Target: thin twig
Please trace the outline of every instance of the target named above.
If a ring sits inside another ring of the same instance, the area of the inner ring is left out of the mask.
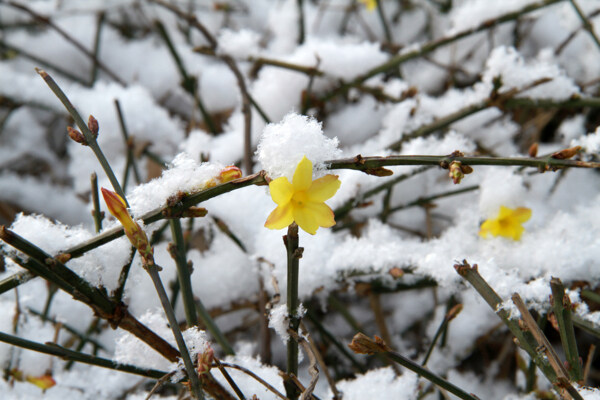
[[[562,362],[549,342],[531,315],[518,293],[514,293],[511,298],[521,314],[521,321],[523,321],[525,326],[531,333],[546,356],[549,363],[553,369],[556,375],[556,379],[550,381],[559,389],[564,389],[576,400],[584,400],[581,396],[569,381],[569,376]]]
[[[28,256],[28,260],[23,260],[16,255],[11,257],[20,266],[58,285],[61,289],[70,294],[77,300],[83,302],[94,310],[96,314],[105,319],[115,327],[121,327],[148,344],[158,352],[171,361],[175,361],[180,354],[171,345],[132,316],[123,305],[110,301],[100,289],[94,287],[63,264],[20,236],[0,225],[0,239]]]
[[[252,115],[250,105],[254,104],[260,114],[263,115],[263,120],[266,116],[250,95],[243,75],[234,59],[230,56],[225,54],[219,54],[218,57],[222,59],[232,72],[236,78],[242,99],[242,112],[244,116],[244,168],[247,175],[252,174],[252,155],[251,132],[252,123],[251,122]],[[184,19],[192,26],[198,29],[209,43],[212,51],[217,55],[217,50],[218,44],[215,38],[210,32],[193,14],[185,12],[172,5],[160,0],[151,0],[168,9]]]
[[[193,289],[192,289],[190,269],[186,259],[186,254],[181,223],[179,219],[172,219],[169,221],[173,242],[169,246],[168,250],[172,257],[175,261],[177,269],[177,274],[186,318],[187,326],[192,327],[198,325],[198,318],[196,312]]]
[[[463,262],[455,265],[454,266],[458,274],[472,285],[504,323],[516,338],[519,346],[527,352],[530,357],[551,383],[556,381],[556,374],[544,356],[537,351],[537,343],[530,332],[523,329],[516,320],[510,318],[510,312],[502,307],[503,301],[499,296],[489,285],[478,272],[477,264],[471,266],[465,259]]]
[[[16,273],[5,278],[0,281],[0,295],[12,289],[17,287],[22,284],[27,282],[32,279],[36,277],[36,275],[28,271],[20,271]]]
[[[209,131],[213,134],[217,134],[218,132],[213,120],[204,105],[197,90],[197,79],[189,75],[165,27],[159,20],[155,20],[155,26],[165,42],[177,66],[182,78],[181,86],[185,90],[193,97],[198,108]]]
[[[27,51],[17,47],[13,45],[0,40],[0,48],[4,47],[17,53],[18,55],[30,60],[43,67],[52,70],[62,76],[80,84],[83,86],[89,87],[90,86],[89,82],[85,79],[72,73],[72,72],[57,65],[49,61],[43,59],[38,56]]]
[[[48,73],[40,69],[35,68],[39,75],[43,78],[45,82],[62,103],[77,125],[84,136],[87,145],[91,148],[110,181],[116,193],[125,200],[125,194],[107,160],[99,146],[94,136],[80,115],[74,107],[66,95]]]
[[[104,24],[106,13],[102,10],[98,15],[97,20],[97,24],[95,36],[94,41],[92,64],[91,79],[90,77],[91,86],[93,86],[97,79],[99,65],[98,64],[100,48],[100,43],[102,28]]]
[[[385,13],[383,6],[383,0],[374,0],[376,1],[376,5],[377,11],[385,36],[387,43],[387,45],[392,45],[393,43],[393,37],[386,18]]]
[[[150,378],[157,379],[165,375],[165,372],[151,369],[144,369],[133,365],[121,364],[111,360],[70,350],[52,343],[44,344],[27,340],[19,337],[0,332],[0,341],[6,343],[19,347],[35,351],[39,353],[47,354],[57,356],[66,360],[72,360],[86,364],[102,367],[143,376]]]
[[[289,329],[288,332],[303,348],[305,352],[309,358],[309,364],[308,371],[311,378],[308,386],[304,388],[300,396],[300,400],[307,400],[312,398],[312,394],[316,386],[318,380],[319,374],[318,363],[316,354],[308,341],[303,337],[293,330]]]
[[[228,355],[234,355],[235,353],[231,345],[225,336],[221,331],[218,326],[208,312],[199,298],[196,298],[195,301],[196,310],[200,319],[206,328],[221,347],[224,353]]]
[[[402,53],[375,67],[351,81],[343,84],[322,96],[322,101],[327,101],[332,98],[346,93],[351,88],[363,83],[374,76],[388,71],[397,67],[407,61],[429,53],[438,48],[457,41],[471,35],[491,28],[500,24],[512,21],[524,15],[540,9],[560,2],[565,0],[544,0],[529,5],[517,11],[510,12],[491,20],[485,21],[476,27],[459,32],[453,35],[441,38],[422,44],[415,49]]]
[[[102,230],[102,221],[104,218],[104,214],[100,208],[99,196],[98,185],[98,180],[95,172],[91,174],[91,192],[93,208],[92,213],[94,221],[96,234]]]
[[[328,339],[340,352],[343,355],[350,361],[359,372],[364,373],[366,372],[366,368],[358,361],[356,359],[340,341],[330,332],[326,328],[312,312],[311,310],[307,310],[307,314],[306,315],[311,322],[315,327],[320,332],[322,336]]]
[[[297,43],[298,45],[302,45],[304,43],[305,39],[305,21],[303,0],[296,0],[298,16],[298,32]]]
[[[160,267],[153,263],[149,262],[144,264],[144,267],[152,279],[152,280],[165,313],[174,337],[180,352],[190,384],[192,392],[195,398],[199,400],[205,399],[196,371],[180,329],[173,309],[170,303],[167,295],[158,272]]]
[[[87,56],[95,64],[110,76],[113,80],[126,87],[126,83],[120,78],[91,52],[87,48],[74,38],[53,22],[47,17],[39,14],[23,4],[12,1],[8,1],[0,0],[1,3],[6,4],[14,8],[25,12],[37,21],[48,26],[54,30],[68,42],[70,43]]]
[[[554,313],[558,325],[563,349],[565,353],[568,364],[567,370],[572,381],[581,383],[583,378],[583,374],[574,331],[571,314],[572,305],[569,297],[566,295],[564,287],[560,279],[556,278],[552,278],[550,282],[552,294]]]
[[[224,367],[218,358],[214,357],[214,361],[217,367],[236,394],[240,400],[245,400],[245,396],[241,390]]]
[[[342,395],[337,388],[335,381],[329,372],[328,367],[314,340],[313,340],[304,323],[302,321],[300,325],[303,334],[302,341],[308,343],[309,349],[304,346],[307,353],[310,351],[314,356],[326,378],[326,379],[333,394],[333,400],[342,399]],[[316,370],[317,374],[320,371]]]
[[[132,138],[130,138],[120,103],[119,99],[114,99],[114,102],[121,129],[122,134],[126,149],[127,156],[126,158],[126,162],[122,184],[123,190],[125,191],[128,182],[129,172],[132,168],[134,175],[137,184],[141,184],[141,179],[133,151],[134,145]]]
[[[585,15],[575,0],[570,0],[572,5],[582,22],[584,29],[588,31],[590,35],[600,50],[600,39],[596,33],[595,34],[594,28],[591,22]]]
[[[234,364],[224,362],[220,360],[220,364],[225,367],[235,369],[243,372],[251,377],[264,386],[270,391],[283,400],[288,400],[287,397],[280,392],[274,387],[250,370],[244,367]]]
[[[355,352],[361,354],[375,354],[380,353],[391,360],[412,371],[445,390],[464,400],[478,400],[476,397],[437,375],[425,368],[409,359],[394,351],[381,339],[377,337],[373,340],[361,333],[357,333],[354,337],[351,344],[347,345]]]

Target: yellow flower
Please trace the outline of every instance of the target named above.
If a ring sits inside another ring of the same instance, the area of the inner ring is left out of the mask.
[[[116,193],[102,187],[101,191],[104,199],[111,214],[119,220],[123,227],[126,235],[132,244],[139,252],[145,263],[153,264],[153,249],[148,240],[147,236],[138,223],[133,220],[128,211],[125,201]]]
[[[360,2],[364,4],[366,7],[368,11],[372,11],[376,8],[377,2],[379,0],[360,0]]]
[[[56,383],[52,376],[49,374],[45,374],[47,375],[36,376],[32,376],[28,375],[25,379],[27,381],[37,386],[43,390],[44,391],[56,385]]]
[[[520,240],[521,236],[524,231],[522,224],[529,220],[531,216],[531,209],[523,207],[520,207],[513,209],[503,206],[501,206],[497,217],[486,220],[481,226],[479,233],[479,235],[485,238],[489,236],[490,234],[494,236],[501,236],[515,240]]]
[[[337,191],[341,184],[337,175],[326,175],[316,180],[312,181],[312,163],[304,156],[295,170],[292,183],[285,177],[277,178],[270,182],[269,187],[272,199],[278,206],[268,217],[264,227],[271,229],[283,229],[294,222],[309,234],[315,234],[319,227],[330,227],[335,225],[334,214],[331,208],[323,202],[332,197]]]

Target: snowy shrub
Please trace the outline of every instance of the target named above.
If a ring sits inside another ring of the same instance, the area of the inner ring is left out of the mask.
[[[2,399],[288,399],[600,399],[599,360],[594,351],[600,332],[600,3],[592,0],[404,0],[81,1],[0,1],[0,354]]]

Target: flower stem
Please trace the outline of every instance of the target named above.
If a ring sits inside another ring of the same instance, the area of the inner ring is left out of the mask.
[[[193,97],[205,123],[209,131],[213,134],[217,134],[218,132],[216,127],[212,118],[206,109],[197,91],[197,81],[195,77],[189,75],[167,31],[162,22],[155,20],[155,27],[157,28],[158,32],[165,42],[177,66],[182,78],[181,86]]]
[[[550,282],[552,293],[554,313],[558,326],[563,349],[565,353],[568,364],[567,370],[571,379],[576,382],[581,382],[583,377],[582,373],[582,369],[578,352],[571,312],[571,303],[562,283],[559,278],[552,278]]]
[[[444,389],[458,397],[465,400],[477,400],[478,398],[468,393],[462,389],[449,382],[409,359],[393,351],[389,351],[384,353],[386,357],[406,368],[414,372],[438,386],[443,389]]]
[[[289,329],[297,334],[300,321],[298,313],[299,302],[298,295],[299,273],[299,260],[302,254],[302,248],[299,247],[298,227],[296,223],[292,223],[288,228],[288,232],[283,238],[287,253],[287,305],[289,324]],[[286,370],[288,377],[292,375],[298,376],[298,342],[291,334],[287,343],[287,359]],[[298,389],[290,380],[286,380],[285,384],[287,396],[293,400],[298,398],[299,394]]]
[[[537,344],[531,333],[521,328],[517,320],[510,318],[510,312],[501,307],[503,301],[499,296],[488,284],[478,272],[477,265],[470,266],[465,259],[462,264],[456,264],[455,268],[458,274],[472,285],[483,299],[487,302],[492,309],[501,319],[516,338],[520,347],[527,352],[550,382],[556,382],[556,374],[544,356],[537,351]]]
[[[476,157],[447,155],[443,156],[431,155],[399,155],[384,157],[363,157],[359,155],[353,158],[324,161],[328,169],[346,169],[359,170],[369,174],[378,174],[380,167],[407,165],[437,165],[443,167],[447,166],[454,161],[460,162],[464,165],[515,166],[535,167],[542,170],[568,167],[579,168],[600,168],[600,163],[596,162],[589,162],[567,159],[552,158],[551,156],[538,158],[520,157]]]
[[[104,219],[104,215],[100,208],[99,195],[98,186],[98,182],[96,173],[92,173],[90,178],[91,182],[91,192],[93,207],[92,215],[93,215],[96,233],[99,233],[102,229],[102,220]]]
[[[78,112],[72,104],[66,95],[48,73],[43,70],[35,68],[39,75],[43,78],[45,82],[62,103],[77,125],[84,136],[87,144],[92,150],[97,158],[110,181],[116,193],[125,201],[128,206],[125,194],[107,160],[99,146],[94,136]]]
[[[129,171],[132,170],[137,184],[141,183],[141,179],[133,151],[133,142],[130,138],[120,103],[118,99],[115,99],[114,102],[115,106],[121,129],[122,134],[126,148],[127,157],[126,158],[126,162],[122,184],[124,191],[127,186],[129,174]]]
[[[188,327],[196,326],[198,323],[198,318],[196,314],[194,298],[189,267],[186,260],[185,247],[180,219],[172,219],[169,220],[173,241],[172,247],[169,247],[170,252],[175,261],[177,269],[177,274],[181,290],[183,304]]]
[[[575,0],[570,0],[571,3],[577,14],[581,20],[583,25],[583,28],[588,31],[593,40],[600,49],[600,38],[596,34],[593,26],[589,19],[585,15]]]
[[[136,366],[118,363],[112,360],[74,351],[54,344],[44,344],[27,340],[19,337],[0,332],[0,341],[9,344],[41,353],[52,355],[65,359],[106,368],[130,373],[155,379],[159,379],[166,374],[166,372],[150,369],[144,369]]]
[[[197,374],[192,361],[179,326],[173,309],[170,303],[166,292],[158,272],[160,267],[153,263],[148,263],[143,266],[149,274],[152,280],[166,315],[181,355],[190,384],[193,395],[198,400],[204,399],[204,397]]]

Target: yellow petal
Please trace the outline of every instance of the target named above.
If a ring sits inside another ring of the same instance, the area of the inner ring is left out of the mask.
[[[497,220],[495,219],[488,219],[482,224],[480,228],[479,235],[485,238],[487,238],[489,235],[498,236],[500,230],[500,226]]]
[[[286,177],[281,177],[273,180],[269,183],[269,188],[272,199],[276,204],[280,205],[284,205],[288,203],[292,197],[293,193],[293,187],[290,183]]]
[[[327,200],[333,196],[337,191],[341,185],[341,181],[339,180],[337,175],[331,175],[331,174],[320,178],[312,182],[312,184],[306,192],[310,201],[317,202],[322,202]]]
[[[126,204],[122,198],[116,193],[104,188],[101,188],[102,194],[108,209],[111,214],[119,220],[126,230],[133,230],[135,223],[129,214],[127,209]]]
[[[295,207],[293,211],[294,219],[296,222],[302,229],[311,234],[315,234],[319,226],[327,228],[335,225],[334,214],[330,207],[324,203],[308,202],[302,207]]]
[[[513,223],[508,227],[502,230],[500,233],[501,236],[511,238],[514,240],[520,240],[521,237],[525,229],[519,224],[517,223]]]
[[[292,182],[294,191],[303,191],[307,190],[311,186],[312,180],[312,162],[304,156],[298,165],[295,171]]]
[[[52,376],[47,374],[48,375],[36,376],[27,376],[26,379],[29,382],[35,385],[44,390],[46,390],[56,385],[56,383]]]
[[[292,213],[292,208],[290,202],[282,206],[279,206],[273,210],[267,219],[264,226],[270,229],[281,229],[286,227],[290,225],[294,220]]]
[[[532,213],[531,209],[523,207],[520,207],[513,211],[513,216],[519,223],[523,223],[527,221],[531,218]]]
[[[336,224],[334,217],[334,213],[330,207],[324,203],[314,203],[312,202],[307,204],[307,209],[308,207],[315,217],[320,227],[328,228]]]
[[[302,206],[293,208],[293,218],[297,225],[305,231],[310,234],[314,235],[319,227],[318,222],[313,212],[306,206],[310,203],[307,203]]]

